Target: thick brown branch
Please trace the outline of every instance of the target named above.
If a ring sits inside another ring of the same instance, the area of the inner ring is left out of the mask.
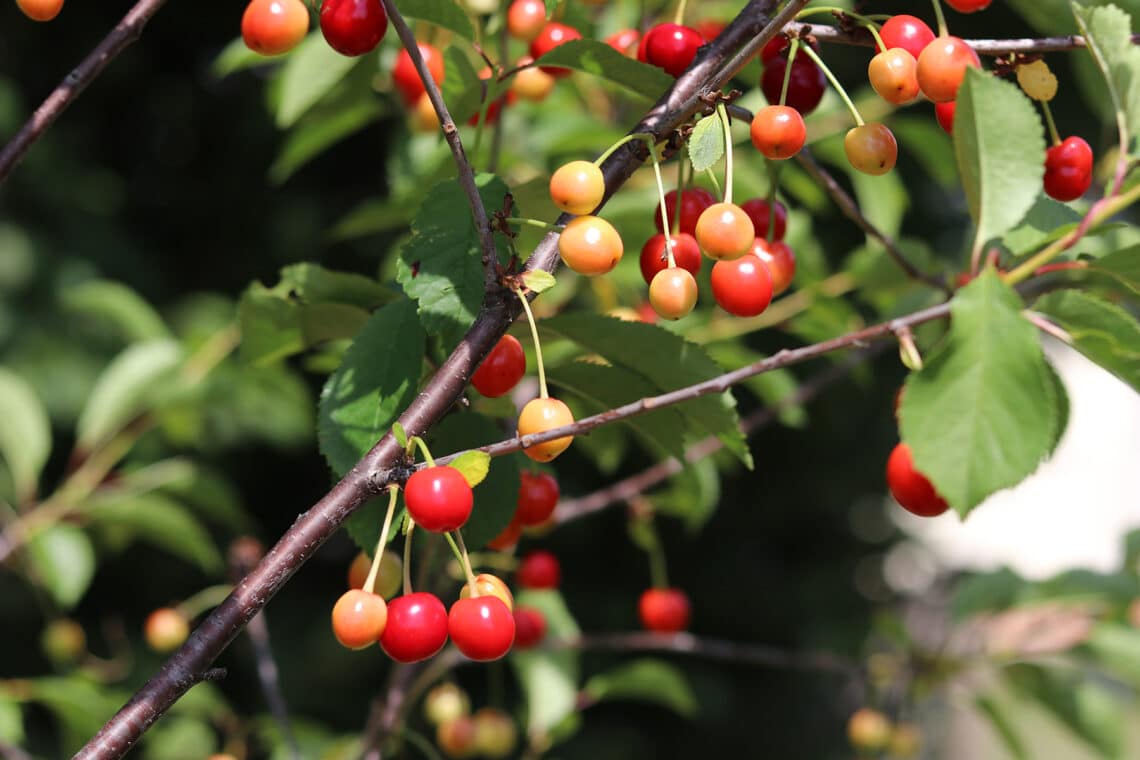
[[[969,39],[965,41],[979,54],[997,57],[1013,53],[1024,54],[1068,51],[1086,48],[1084,37],[1078,35],[1039,38],[997,39]],[[786,27],[787,31],[795,33],[808,32],[819,41],[870,47],[874,47],[874,42],[869,33],[862,29],[846,31],[834,26],[795,22]],[[1140,44],[1140,34],[1133,34],[1132,39],[1133,44]]]
[[[167,0],[139,0],[90,54],[73,70],[63,80],[39,107],[21,129],[0,151],[0,182],[3,182],[31,147],[62,113],[103,70],[116,57],[127,47],[140,37],[143,27]]]

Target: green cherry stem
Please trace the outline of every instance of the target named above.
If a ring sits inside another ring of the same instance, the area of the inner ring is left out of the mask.
[[[710,167],[705,172],[713,186],[715,195],[720,196],[722,191],[719,181]]]
[[[546,222],[530,218],[516,217],[507,217],[503,220],[508,223],[526,225],[550,231],[556,231],[560,232],[564,229],[565,225],[560,225]]]
[[[779,101],[779,105],[785,105],[794,60],[800,46],[800,41],[798,37],[791,40],[787,63],[786,63]]]
[[[680,0],[674,16],[673,23],[679,25],[683,24],[687,4],[687,0]]]
[[[443,534],[447,542],[451,548],[464,572],[472,598],[478,597],[476,583],[469,559],[465,549],[461,549],[449,531]],[[459,531],[454,531],[458,535]],[[461,535],[459,540],[462,541]]]
[[[176,606],[177,611],[188,619],[192,619],[207,611],[221,604],[233,590],[233,585],[220,584],[205,588],[184,600]]]
[[[435,467],[435,462],[424,440],[418,436],[412,436],[410,443],[418,447],[419,448],[428,467]]]
[[[932,0],[933,7],[936,18],[939,37],[948,35],[948,28],[942,6],[940,0]]]
[[[803,46],[803,52],[810,57],[823,72],[836,91],[843,100],[857,125],[858,126],[864,126],[865,122],[846,91],[836,78],[832,72],[822,60],[816,52],[809,46]]]
[[[625,136],[606,149],[593,163],[600,167],[613,153],[624,145],[635,140],[639,140],[644,142],[651,146],[656,142],[652,134],[644,133],[633,133]]]
[[[722,125],[725,148],[725,185],[723,199],[725,203],[732,204],[733,188],[733,158],[731,124],[724,102],[717,104],[717,113]]]
[[[663,181],[656,149],[651,146],[650,151],[658,192],[659,204],[663,225],[668,262],[668,267],[672,268],[676,266],[673,250],[673,239],[671,234]],[[678,199],[681,193],[678,192]],[[679,208],[677,213],[679,217]]]
[[[407,528],[405,532],[405,539],[403,563],[403,594],[407,595],[412,593],[411,570],[411,562],[413,535],[415,523],[409,515],[405,516]]]
[[[864,20],[864,25],[871,34],[875,41],[876,44],[875,51],[885,51],[887,48],[880,35],[878,29],[878,25],[872,22]]]
[[[549,397],[540,342],[536,323],[528,300],[520,288],[516,288],[515,292],[520,300],[529,324],[535,351],[540,390],[540,397],[544,399]]]
[[[399,489],[394,485],[388,487],[389,495],[389,503],[378,542],[374,554],[371,566],[363,588],[366,593],[372,593],[375,585],[384,551],[386,547],[391,524],[394,515]]]
[[[1048,131],[1052,141],[1053,145],[1057,145],[1062,142],[1058,131],[1048,102],[1044,100],[1038,102],[1040,102],[1045,119]]]
[[[686,188],[686,173],[685,168],[688,163],[682,158],[678,164],[677,189],[675,197],[671,231],[675,234],[679,233],[680,218],[682,206],[683,194]]]

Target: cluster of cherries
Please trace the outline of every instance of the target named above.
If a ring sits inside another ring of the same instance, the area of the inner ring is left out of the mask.
[[[468,758],[475,756],[490,758],[504,758],[512,755],[518,742],[518,729],[510,715],[502,710],[491,707],[483,707],[472,713],[470,698],[466,692],[456,684],[448,682],[434,687],[424,698],[423,713],[428,722],[435,726],[437,745],[447,757]]]

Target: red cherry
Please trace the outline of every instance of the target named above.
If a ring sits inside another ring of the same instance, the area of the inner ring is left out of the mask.
[[[525,353],[520,342],[511,335],[503,335],[472,375],[471,383],[481,395],[491,398],[496,398],[504,395],[513,389],[526,372]]]
[[[482,596],[473,598],[461,598],[453,604],[447,618],[447,632],[457,649],[469,659],[477,661],[492,661],[503,657],[509,650],[515,638],[515,620],[513,614],[499,598],[494,596]]]
[[[553,589],[559,586],[561,578],[560,564],[557,558],[553,553],[543,550],[537,550],[531,552],[522,558],[517,569],[516,578],[519,585],[524,588],[539,589]]]
[[[1044,181],[1045,192],[1051,197],[1059,201],[1066,202],[1078,198],[1088,190],[1092,181],[1093,153],[1087,142],[1080,137],[1070,136],[1061,143],[1048,148],[1046,155]]]
[[[505,551],[513,548],[517,543],[521,535],[522,524],[515,518],[493,539],[487,543],[488,548],[498,551]]]
[[[699,47],[705,44],[705,40],[696,30],[679,24],[665,23],[653,27],[646,33],[643,44],[639,49],[639,60],[661,68],[676,78],[687,69],[694,58]]]
[[[766,265],[758,256],[746,255],[737,259],[717,262],[713,265],[711,275],[711,286],[715,300],[724,310],[736,316],[749,317],[758,315],[766,309],[772,298],[772,281]]]
[[[727,22],[723,21],[705,19],[696,23],[693,28],[706,41],[711,41],[717,38],[727,26]]]
[[[691,612],[690,603],[687,596],[682,590],[675,588],[652,588],[644,591],[640,598],[638,608],[640,620],[647,630],[662,633],[675,633],[685,630],[689,624]]]
[[[762,63],[766,64],[778,57],[782,57],[786,61],[788,51],[790,46],[790,39],[783,34],[779,34],[767,42],[759,55]],[[818,44],[812,42],[812,49],[818,51]]]
[[[393,84],[403,97],[406,104],[411,105],[417,102],[426,90],[415,68],[410,55],[406,49],[401,48],[397,56],[392,72]],[[437,85],[443,81],[445,73],[445,67],[443,55],[438,49],[427,43],[417,43],[417,47],[426,65],[433,80]]]
[[[507,27],[509,35],[525,42],[533,40],[542,30],[546,23],[546,10],[545,3],[540,0],[514,0],[508,8],[507,17]]]
[[[658,233],[650,238],[642,248],[640,256],[640,270],[647,284],[651,283],[655,275],[667,267],[667,258],[665,250],[666,240],[664,234]],[[699,273],[702,261],[700,250],[695,238],[687,233],[672,234],[674,260],[678,267],[684,268],[694,275]]]
[[[621,54],[630,57],[635,57],[638,49],[641,38],[640,32],[635,29],[623,29],[612,34],[605,39],[605,42]]]
[[[391,658],[402,663],[417,662],[428,658],[439,652],[447,641],[448,629],[448,614],[442,602],[434,595],[424,592],[418,592],[398,597],[389,602],[387,624],[380,638],[380,645]]]
[[[787,95],[784,105],[794,108],[805,116],[818,106],[826,89],[826,78],[815,62],[803,55],[797,55],[792,65]],[[766,64],[761,79],[761,88],[769,103],[775,104],[779,102],[787,60],[778,56]]]
[[[935,102],[945,102],[954,100],[965,75],[966,68],[981,68],[980,60],[976,52],[962,39],[952,36],[943,36],[937,38],[923,49],[917,60],[917,78],[921,91],[926,97]]]
[[[765,198],[755,198],[741,204],[741,207],[753,222],[756,237],[767,238],[770,216],[770,206]],[[773,240],[781,240],[785,237],[787,221],[787,210],[781,202],[775,200],[775,227]]]
[[[946,0],[947,4],[952,8],[961,13],[973,13],[986,9],[990,4],[992,0]]]
[[[545,617],[539,610],[528,607],[519,607],[514,610],[515,626],[515,645],[520,649],[526,649],[537,645],[545,638],[547,627]]]
[[[948,134],[952,135],[953,129],[953,124],[956,111],[956,101],[953,100],[934,104],[936,119],[943,130]]]
[[[262,55],[270,56],[283,54],[294,48],[307,34],[310,21],[309,11],[301,0],[251,0],[242,17],[241,28],[243,40],[248,48]],[[62,0],[48,4],[55,6],[56,13],[62,5]]]
[[[941,514],[948,509],[948,504],[936,491],[934,487],[926,477],[914,469],[911,452],[907,444],[899,443],[892,452],[887,463],[886,473],[888,486],[896,501],[905,509],[918,516],[931,517]]]
[[[751,139],[755,147],[767,158],[773,160],[784,160],[794,157],[803,147],[806,141],[806,126],[799,112],[789,106],[769,105],[757,110],[750,127]]]
[[[892,17],[883,24],[879,32],[886,49],[901,48],[907,50],[917,59],[924,47],[935,39],[935,34],[927,24],[920,19],[910,15],[900,14]]]
[[[794,252],[785,242],[777,240],[769,244],[765,239],[757,237],[751,252],[760,258],[767,266],[772,282],[773,296],[781,295],[790,286],[794,277],[796,263]]]
[[[473,504],[473,496],[471,487],[460,471],[448,466],[435,466],[416,471],[407,481],[404,487],[404,494],[408,513],[418,525],[431,532],[444,532],[459,529],[470,516]]]
[[[524,526],[542,525],[553,513],[560,497],[560,489],[557,481],[552,475],[542,472],[534,473],[523,471],[520,476],[520,484],[515,519]]]
[[[377,46],[386,32],[388,20],[380,0],[323,0],[320,12],[320,24],[323,35],[332,49],[346,56],[358,56],[369,52]]]
[[[549,22],[530,44],[529,53],[536,60],[556,47],[572,40],[581,39],[582,35],[577,29],[557,22]],[[567,77],[571,72],[569,68],[543,66],[541,70],[554,77]]]
[[[694,233],[697,221],[705,210],[716,202],[715,197],[708,191],[703,188],[693,187],[681,192],[681,201],[679,231],[690,235]],[[671,228],[674,223],[674,218],[677,213],[677,191],[673,190],[665,194],[665,200],[666,210]],[[659,208],[655,208],[654,221],[657,231],[663,233],[664,229]]]

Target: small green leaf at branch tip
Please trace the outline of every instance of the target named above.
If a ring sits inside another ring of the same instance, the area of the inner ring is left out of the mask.
[[[689,157],[695,172],[703,172],[710,169],[718,163],[725,155],[725,143],[721,121],[719,114],[714,113],[699,120],[694,127],[688,145]]]
[[[553,287],[556,283],[556,279],[554,275],[544,270],[532,270],[527,272],[522,276],[522,280],[527,289],[534,293],[539,294]]]
[[[699,710],[698,701],[682,670],[676,666],[658,659],[645,658],[622,664],[608,671],[592,676],[583,687],[583,692],[594,701],[615,700],[635,700],[656,704],[671,710],[683,717],[691,718],[696,716]]]
[[[469,451],[462,454],[452,461],[449,466],[459,471],[472,488],[476,487],[486,478],[489,471],[491,458],[488,454],[478,451]]]
[[[1047,294],[1036,301],[1032,308],[1066,331],[1074,348],[1140,393],[1140,323],[1127,311],[1119,306],[1092,295],[1077,290],[1063,290]]]
[[[1128,13],[1115,5],[1107,4],[1087,6],[1073,2],[1072,9],[1080,31],[1086,41],[1086,48],[1105,78],[1123,143],[1129,152],[1135,155],[1140,134],[1140,52],[1131,40],[1132,19]]]
[[[407,433],[401,423],[395,422],[392,426],[391,432],[401,449],[407,449],[409,444]]]
[[[0,367],[0,419],[4,420],[0,428],[0,456],[6,464],[14,482],[17,500],[21,502],[30,501],[35,496],[40,475],[50,455],[52,441],[50,420],[47,411],[31,384],[7,369]]]

